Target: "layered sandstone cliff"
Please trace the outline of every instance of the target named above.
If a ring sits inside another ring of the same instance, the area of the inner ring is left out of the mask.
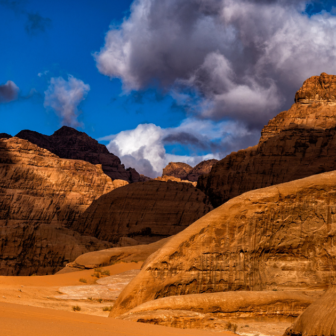
[[[97,197],[114,190],[118,186],[128,183],[124,181],[112,181],[102,170],[101,166],[82,161],[61,159],[54,154],[27,141],[15,137],[7,140],[0,139],[0,275],[28,275],[34,273],[43,274],[55,272],[64,266],[64,263],[71,261],[79,255],[83,253],[113,246],[109,243],[100,241],[91,237],[82,237],[77,233],[68,229]]]
[[[175,234],[183,230],[196,220],[212,210],[211,206],[206,195],[189,183],[165,182],[152,180],[152,181],[131,184],[107,194],[94,201],[90,207],[82,214],[77,222],[73,224],[72,228],[82,234],[92,236],[102,240],[113,242],[117,242],[120,237],[132,237],[143,243],[155,241]]]
[[[324,290],[333,282],[335,261],[334,244],[336,229],[336,172],[329,172],[294,181],[248,192],[231,200],[203,217],[175,236],[146,263],[139,274],[122,293],[114,306],[111,316],[119,316],[144,303],[149,301],[172,296],[233,291],[257,291]]]
[[[322,75],[308,79],[296,95],[296,103],[287,111],[281,113],[271,120],[264,128],[258,145],[232,153],[216,164],[209,174],[202,175],[198,181],[198,187],[209,196],[212,204],[216,207],[247,191],[265,187],[293,180],[336,169],[336,162],[333,158],[336,152],[336,140],[335,136],[336,118],[336,103],[333,98],[336,94],[335,76]]]
[[[42,148],[44,148],[62,158],[87,161],[93,164],[101,164],[103,170],[112,180],[119,179],[127,181],[131,183],[140,181],[140,176],[134,168],[125,169],[119,158],[107,150],[106,146],[100,144],[94,139],[90,137],[84,132],[80,132],[70,127],[64,126],[50,136],[44,135],[37,132],[26,130],[19,132],[16,137],[27,140]]]

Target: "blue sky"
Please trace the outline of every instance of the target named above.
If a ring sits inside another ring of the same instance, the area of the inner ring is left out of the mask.
[[[14,135],[25,128],[50,135],[62,125],[62,120],[57,113],[58,102],[45,104],[47,90],[53,94],[55,87],[50,89],[51,82],[61,76],[66,82],[71,74],[82,85],[90,86],[77,101],[80,114],[77,128],[106,144],[110,144],[108,148],[123,158],[126,165],[131,165],[154,177],[168,160],[178,160],[194,164],[205,158],[221,158],[231,151],[256,144],[262,127],[269,119],[292,104],[295,92],[306,78],[324,71],[335,74],[335,37],[333,30],[335,9],[332,1],[298,2],[297,6],[272,2],[269,6],[253,0],[242,3],[247,12],[237,9],[232,1],[209,0],[205,2],[192,0],[139,0],[132,5],[132,0],[84,0],[80,1],[0,0],[0,86],[12,81],[20,90],[17,99],[0,103],[0,131]],[[300,27],[306,25],[334,42],[330,45],[317,42],[319,53],[312,54],[307,64],[299,59],[304,53],[315,49],[314,41],[298,43],[303,33],[296,29],[275,47],[271,41],[283,35],[282,26],[288,23],[282,17],[288,17],[289,31],[293,25],[290,21],[301,20]],[[225,16],[221,10],[227,8],[238,13],[234,20]],[[93,54],[105,51],[108,59],[97,61]],[[259,49],[260,41],[256,38],[262,38],[268,47]],[[104,42],[107,32],[111,35],[112,42]],[[132,46],[131,51],[119,52],[128,45]],[[275,12],[279,14],[279,24],[272,16]],[[288,46],[288,40],[292,40],[294,47]],[[277,56],[283,52],[288,58]],[[133,153],[129,146],[136,146]],[[155,163],[158,156],[163,159]],[[266,54],[267,48],[273,52]],[[260,72],[260,64],[265,65]]]

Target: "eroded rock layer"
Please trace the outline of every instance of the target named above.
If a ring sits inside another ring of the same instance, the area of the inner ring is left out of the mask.
[[[119,317],[120,319],[145,323],[154,323],[170,327],[191,328],[195,327],[216,329],[216,325],[218,323],[225,326],[225,322],[234,321],[262,320],[267,323],[267,321],[283,319],[293,321],[293,319],[301,314],[305,309],[319,298],[322,293],[294,291],[290,292],[285,291],[273,292],[275,291],[255,292],[249,292],[241,291],[239,292],[211,293],[185,295],[181,296],[173,296],[150,301],[140,305]],[[206,325],[212,320],[215,320],[215,325],[211,326]],[[196,323],[192,323],[195,318]]]
[[[317,300],[304,311],[302,315],[298,318],[292,326],[286,330],[284,336],[300,336],[304,335],[309,336],[330,336],[335,335],[336,331],[336,287],[332,286],[320,299]]]
[[[44,135],[37,132],[26,130],[19,132],[16,137],[27,140],[42,148],[44,148],[62,158],[81,160],[89,162],[93,164],[101,164],[103,170],[112,180],[119,179],[131,182],[137,182],[140,180],[140,176],[134,168],[125,169],[119,158],[107,150],[106,146],[100,144],[94,139],[90,137],[85,133],[66,126],[64,126],[50,136]]]
[[[112,311],[112,316],[118,316],[145,302],[170,296],[234,291],[309,290],[319,290],[327,288],[334,278],[334,266],[336,262],[333,243],[336,231],[336,172],[330,172],[267,188],[251,191],[233,199],[203,217],[170,240],[143,268],[141,272],[122,293]]]
[[[264,128],[258,145],[232,153],[216,164],[209,174],[203,175],[198,179],[198,187],[209,196],[212,204],[216,207],[237,196],[247,191],[265,187],[306,177],[323,172],[336,170],[336,162],[334,158],[336,151],[335,129],[336,125],[336,105],[331,100],[335,93],[334,81],[336,77],[323,74],[307,80],[297,94],[297,102],[287,111],[281,113],[271,120]],[[305,101],[300,100],[302,96],[308,95],[309,90],[314,93],[318,92],[319,97],[323,97],[323,99]],[[331,83],[321,85],[325,82]]]
[[[146,243],[158,240],[175,234],[183,230],[196,220],[213,209],[204,193],[197,189],[189,183],[168,182],[164,182],[152,180],[152,181],[131,184],[107,194],[92,203],[92,204],[72,227],[75,230],[83,234],[93,236],[104,241],[117,242],[120,237],[132,237],[141,242]]]
[[[113,182],[102,170],[100,165],[95,165],[82,161],[61,159],[54,154],[27,141],[15,137],[7,140],[0,139],[0,275],[27,275],[33,273],[45,274],[62,268],[65,262],[69,262],[82,253],[112,246],[112,244],[92,238],[84,238],[67,228],[72,225],[93,201],[100,196],[116,188],[115,184],[119,186],[126,183],[117,181]]]

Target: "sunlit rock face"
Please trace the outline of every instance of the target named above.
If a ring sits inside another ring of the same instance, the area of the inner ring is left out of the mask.
[[[119,179],[132,183],[140,181],[140,175],[132,168],[125,169],[118,157],[107,150],[106,146],[98,143],[98,141],[84,133],[70,127],[64,126],[50,136],[44,135],[34,131],[24,130],[18,133],[16,137],[27,140],[42,148],[44,148],[62,158],[87,161],[93,164],[101,164],[103,170],[112,180]]]
[[[15,137],[0,140],[0,275],[9,275],[51,274],[64,267],[65,263],[72,261],[78,256],[87,252],[112,247],[111,243],[104,242],[92,237],[83,237],[69,228],[96,198],[128,183],[124,181],[112,181],[103,171],[100,165],[93,165],[85,161],[62,159],[45,149],[39,147],[25,140]]]
[[[112,311],[112,316],[119,316],[146,302],[172,296],[235,291],[257,291],[324,290],[334,281],[334,266],[336,262],[334,244],[336,229],[336,172],[329,172],[294,181],[248,192],[231,200],[209,213],[175,236],[146,263],[140,273],[121,294]]]
[[[209,196],[212,204],[216,207],[241,194],[248,191],[294,180],[306,177],[323,172],[336,170],[336,162],[333,158],[336,153],[336,105],[333,101],[335,94],[335,77],[324,74],[307,80],[296,95],[296,103],[287,111],[281,112],[275,117],[263,128],[258,145],[232,153],[214,165],[210,173],[200,176],[198,183],[198,187]],[[315,98],[317,93],[322,100],[309,100],[309,104],[302,101],[301,97],[309,97],[308,92],[314,92]]]

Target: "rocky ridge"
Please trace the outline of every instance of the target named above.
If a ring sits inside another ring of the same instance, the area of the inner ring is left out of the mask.
[[[213,209],[205,194],[189,183],[179,183],[170,181],[166,182],[152,180],[147,182],[140,182],[135,184],[131,184],[108,193],[93,202],[90,206],[80,217],[77,222],[72,225],[72,229],[84,235],[93,236],[101,240],[108,241],[114,243],[121,237],[131,237],[142,243],[150,243],[175,234],[183,230],[196,220]]]
[[[94,139],[90,137],[84,132],[80,132],[70,127],[64,126],[50,136],[44,135],[37,132],[26,130],[19,132],[16,137],[30,141],[30,142],[55,154],[61,158],[80,160],[89,162],[93,164],[101,164],[104,172],[107,175],[113,180],[118,179],[124,180],[131,183],[141,180],[140,175],[132,168],[125,169],[119,158],[107,150],[106,146],[100,144]]]
[[[336,161],[334,157],[336,150],[336,105],[331,98],[336,94],[334,83],[336,77],[324,74],[308,79],[296,95],[296,103],[287,111],[282,112],[270,121],[264,128],[258,145],[232,153],[214,165],[210,173],[203,175],[199,178],[197,187],[208,195],[212,204],[216,207],[247,191],[287,182],[336,169]],[[314,100],[310,99],[302,101],[302,97],[310,97],[316,93],[324,99]]]
[[[187,164],[179,162],[170,162],[163,170],[162,178],[166,177],[164,176],[174,177],[183,181],[197,182],[200,175],[207,174],[211,171],[213,165],[219,161],[215,159],[210,160],[202,161],[194,167],[194,168]]]
[[[12,136],[6,133],[0,133],[0,139],[8,139],[12,137]]]
[[[27,141],[16,137],[6,140],[0,139],[0,275],[29,275],[33,273],[44,274],[51,274],[63,267],[65,263],[75,259],[79,255],[86,252],[112,247],[111,243],[101,241],[92,237],[83,237],[69,228],[95,199],[119,186],[128,184],[124,181],[112,181],[102,170],[101,165],[93,165],[84,161],[61,159],[54,154]]]
[[[175,236],[144,265],[140,273],[121,294],[111,312],[111,316],[119,316],[146,302],[168,297],[195,294],[240,291],[255,291],[259,292],[272,291],[321,291],[326,289],[333,283],[335,258],[333,251],[333,241],[335,237],[336,172],[329,172],[294,181],[248,192],[229,201],[206,215]]]

